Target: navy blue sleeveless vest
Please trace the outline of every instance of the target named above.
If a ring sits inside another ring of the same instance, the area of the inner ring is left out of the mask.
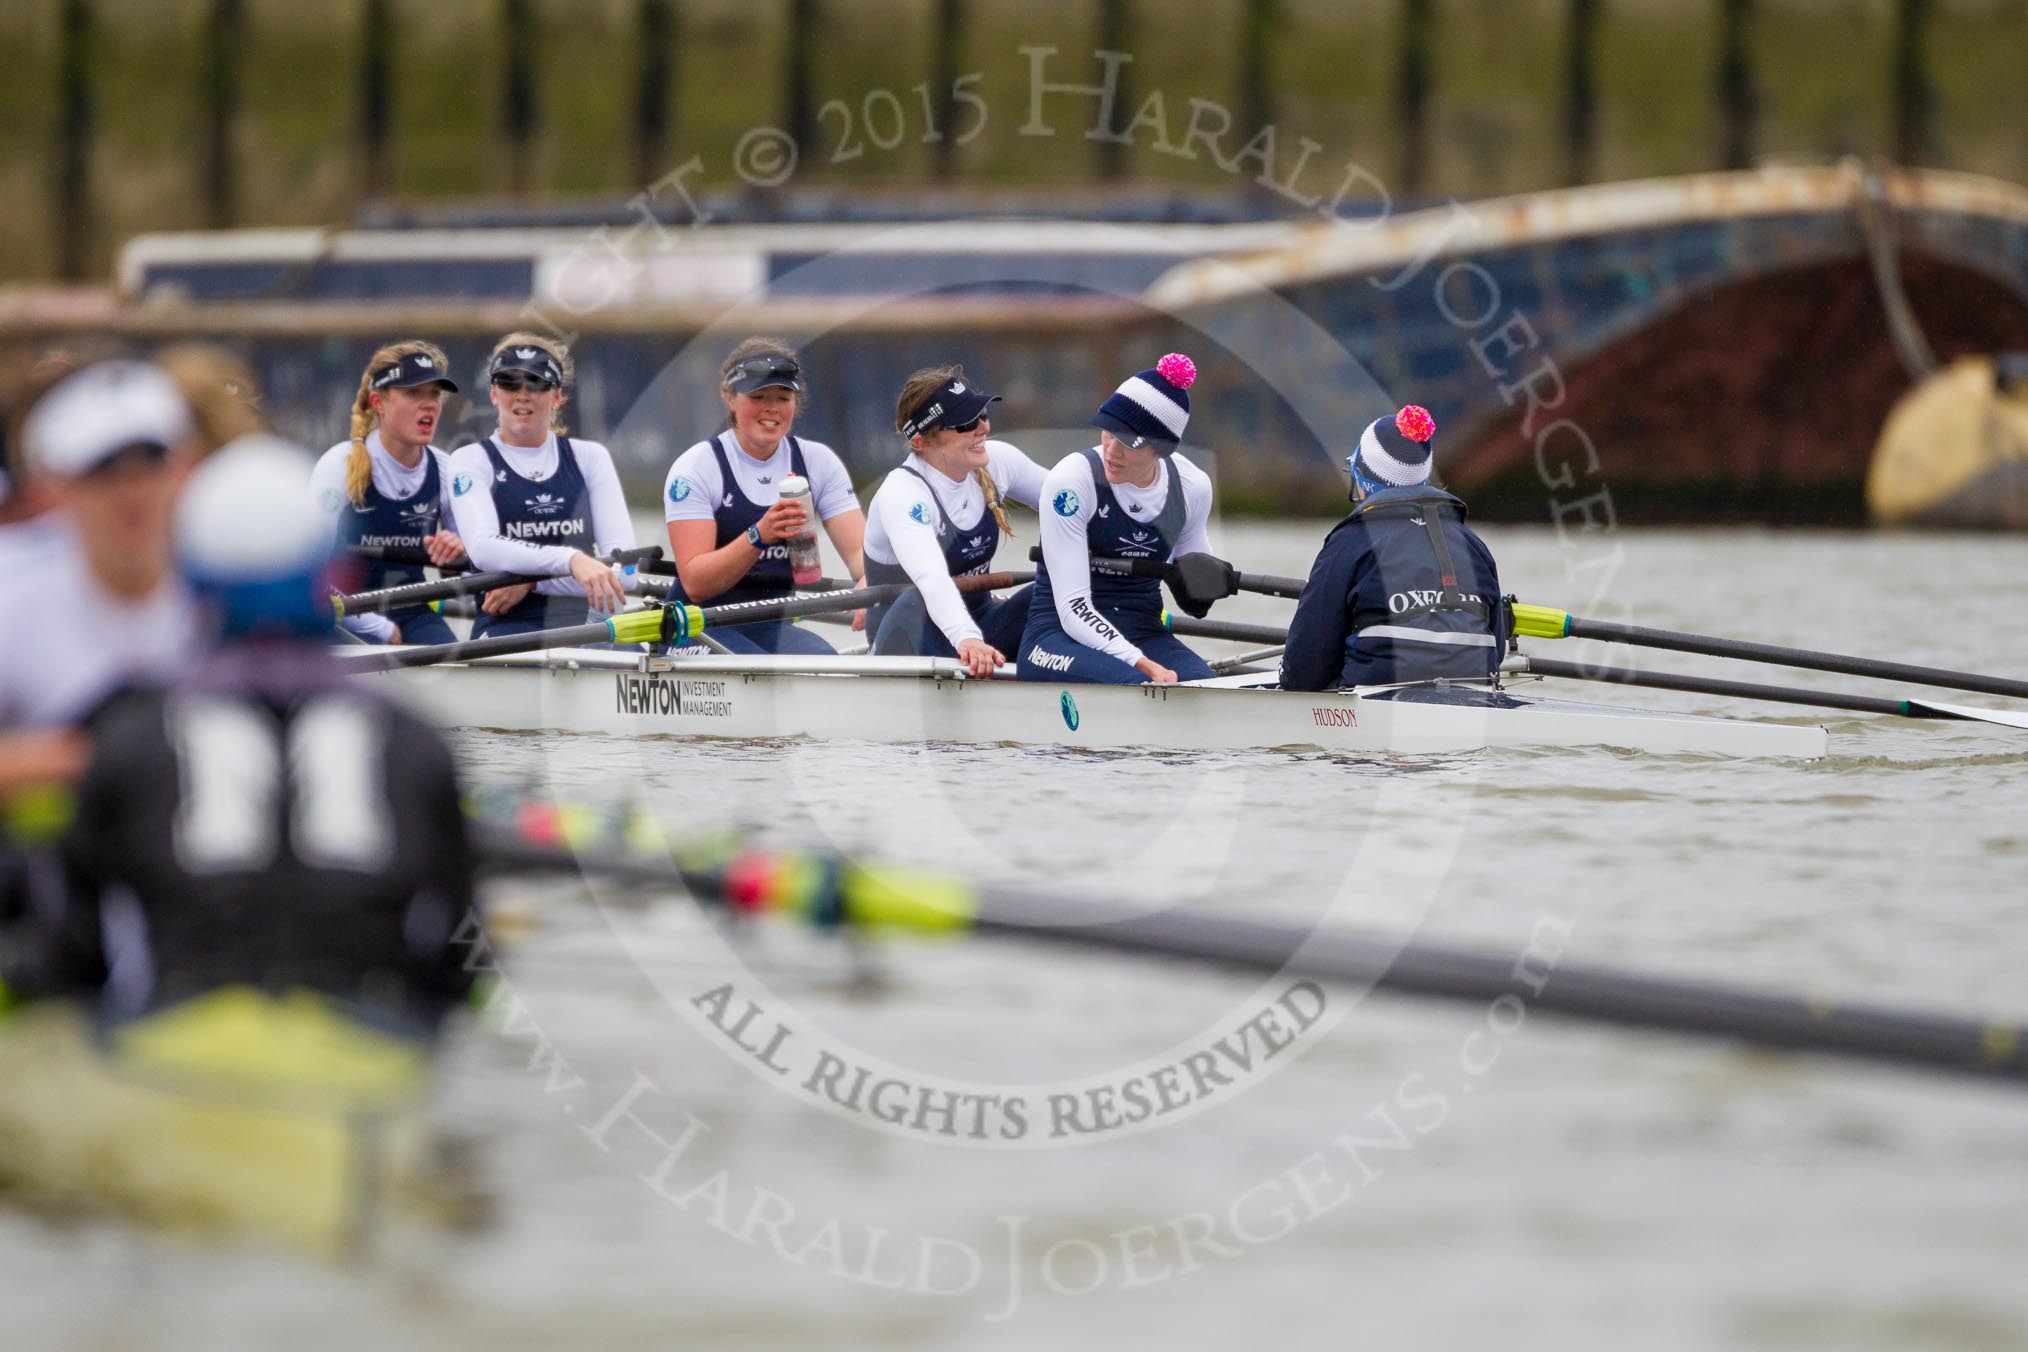
[[[731,434],[728,430],[713,438],[711,445],[720,470],[723,493],[714,510],[716,532],[714,548],[722,548],[745,535],[748,529],[759,521],[771,505],[755,504],[744,495],[733,473],[724,443]],[[717,605],[778,598],[794,593],[793,573],[785,543],[764,546],[759,557],[738,583],[701,604]],[[809,478],[798,440],[791,435],[786,438],[791,474]],[[812,518],[816,515],[814,489],[810,505]],[[672,597],[681,596],[680,584],[672,587]]]
[[[480,442],[493,468],[492,493],[503,536],[544,545],[562,545],[592,554],[595,546],[589,490],[568,436],[558,434],[558,470],[549,478],[539,482],[526,479],[509,466],[490,437]],[[528,621],[548,628],[584,622],[589,610],[582,598],[567,596],[549,597],[533,591],[505,615],[495,618],[482,613],[475,622],[475,637],[498,622]]]
[[[930,507],[937,519],[932,523],[951,577],[987,572],[999,545],[1001,533],[998,521],[989,509],[984,512],[978,524],[969,531],[963,531],[955,525],[927,478],[909,465],[900,468],[924,484]],[[868,558],[864,561],[868,585],[910,582],[909,574],[898,564],[885,563]],[[990,599],[986,592],[966,594],[967,606],[977,614]]]
[[[1154,520],[1144,523],[1131,516],[1119,502],[1105,478],[1102,458],[1098,450],[1089,448],[1080,453],[1091,466],[1096,501],[1087,534],[1091,558],[1169,560],[1184,527],[1187,506],[1177,470],[1167,467],[1169,483],[1165,499]],[[1157,617],[1163,609],[1159,578],[1110,575],[1094,571],[1091,576],[1093,604],[1103,613]],[[1031,614],[1054,615],[1054,602],[1046,562],[1038,564]]]
[[[363,505],[354,505],[348,500],[341,509],[337,540],[340,547],[395,547],[422,550],[425,538],[441,530],[440,469],[434,447],[424,450],[424,478],[415,495],[397,500],[384,496],[369,479]],[[362,559],[361,591],[409,584],[423,580],[423,569],[417,566]]]

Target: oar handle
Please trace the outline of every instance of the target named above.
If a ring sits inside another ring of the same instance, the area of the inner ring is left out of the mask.
[[[913,583],[890,583],[857,589],[820,591],[814,594],[775,598],[705,607],[701,613],[705,627],[720,628],[863,608],[892,601],[914,589]],[[961,593],[997,590],[1033,582],[1033,573],[996,572],[955,577],[950,579]]]
[[[473,596],[507,586],[538,582],[546,579],[506,572],[463,573],[433,581],[427,581],[333,597],[333,606],[336,617],[392,610],[454,597]]]
[[[658,544],[634,549],[615,550],[606,556],[608,562],[624,566],[638,566],[658,562],[664,558],[664,548]]]

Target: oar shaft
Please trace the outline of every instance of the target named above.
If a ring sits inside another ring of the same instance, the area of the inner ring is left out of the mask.
[[[1565,629],[1568,636],[1768,663],[1802,669],[1868,677],[2028,699],[2028,681],[1753,642],[1620,624],[1571,616]]]
[[[546,579],[505,572],[463,573],[456,576],[357,593],[335,598],[335,604],[340,614],[346,616],[396,609],[454,597],[479,595],[497,588],[541,581]]]
[[[1595,681],[1683,692],[1743,698],[1797,705],[1912,718],[1947,719],[1955,715],[1903,700],[1733,681],[1685,674],[1641,671],[1627,668],[1594,666],[1527,655],[1520,659],[1524,671],[1550,677]]]
[[[538,651],[553,647],[592,645],[611,641],[606,624],[601,622],[518,634],[472,639],[446,644],[390,647],[369,657],[348,660],[347,670],[386,670]]]
[[[965,882],[953,876],[809,854],[750,853],[692,867],[585,840],[576,851],[481,830],[481,855],[498,868],[597,872],[645,884],[681,885],[697,896],[752,911],[786,910],[823,925],[939,933],[964,930],[1319,980],[1483,1005],[1512,999],[1521,1011],[2015,1081],[2028,1081],[2028,1030],[2018,1023],[1795,996],[1560,961],[1554,954],[1515,956],[1418,941],[1407,942],[1255,918],[1182,909],[1153,912],[1100,899]]]
[[[912,583],[891,583],[851,590],[833,591],[705,607],[701,613],[708,628],[722,628],[855,609],[887,603],[914,589]],[[961,594],[995,590],[1021,585],[1034,580],[1032,573],[997,572],[956,577],[951,580]]]
[[[659,606],[620,613],[604,621],[530,632],[465,640],[448,644],[389,647],[358,658],[347,657],[347,670],[365,672],[380,671],[519,654],[562,647],[678,640],[697,630],[695,608]]]
[[[1726,1038],[1751,1044],[2028,1081],[2028,1052],[2018,1025],[1773,994],[1737,987],[1548,962],[1532,965],[1509,956],[1421,942],[1406,943],[1186,910],[1146,913],[1054,898],[1010,897],[989,889],[981,900],[975,929],[1126,952],[1156,954],[1436,998],[1488,1003],[1512,997],[1528,1010],[1625,1026]]]
[[[1170,632],[1180,636],[1219,639],[1257,644],[1281,645],[1287,642],[1287,629],[1278,627],[1234,622],[1195,619],[1166,611],[1162,613],[1164,627]]]
[[[471,571],[470,559],[462,555],[448,563],[440,565],[434,563],[426,550],[418,547],[385,545],[356,545],[346,547],[343,552],[358,558],[410,567],[437,567],[446,572]]]
[[[1240,590],[1290,599],[1300,598],[1304,585],[1303,579],[1273,575],[1240,572],[1237,576]]]
[[[454,597],[478,595],[488,591],[509,586],[537,583],[551,579],[502,571],[470,573],[334,597],[334,606],[340,617],[406,607]],[[662,553],[660,545],[636,549],[613,551],[601,561],[610,564],[654,568]],[[390,552],[401,547],[368,547],[383,552]],[[418,561],[426,565],[427,558]]]

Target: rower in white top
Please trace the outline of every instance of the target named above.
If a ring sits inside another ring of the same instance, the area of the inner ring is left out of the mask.
[[[333,521],[337,545],[347,549],[394,549],[421,555],[440,567],[464,556],[464,544],[451,528],[451,474],[446,453],[431,444],[447,395],[458,392],[443,350],[424,340],[407,340],[380,347],[366,364],[352,407],[348,439],[329,448],[317,461],[310,479],[313,500]],[[372,642],[448,643],[454,636],[440,615],[424,604],[391,611],[344,617],[344,628]],[[423,581],[422,568],[410,561],[340,557],[337,573],[347,591],[384,588]]]
[[[1159,577],[1093,572],[1092,561],[1102,559],[1167,564],[1180,555],[1211,550],[1207,529],[1214,494],[1209,476],[1176,452],[1190,413],[1189,389],[1197,370],[1187,355],[1172,353],[1121,384],[1091,419],[1100,431],[1100,445],[1065,458],[1045,478],[1040,526],[1042,561],[1020,649],[1019,674],[1022,680],[1132,684],[1209,678],[1209,664],[1164,629]]]
[[[170,564],[169,523],[175,497],[196,456],[199,441],[187,402],[171,378],[151,363],[121,360],[90,365],[62,378],[34,405],[22,427],[27,453],[54,509],[41,521],[8,528],[25,536],[0,578],[0,789],[16,773],[24,781],[41,777],[38,768],[66,764],[63,732],[81,722],[110,690],[128,678],[171,675],[197,648],[197,613]]]
[[[987,677],[1016,650],[1026,622],[1032,587],[997,599],[984,592],[961,594],[952,579],[988,571],[1004,533],[1011,533],[1001,502],[1004,497],[1034,508],[1041,502],[1046,472],[1012,444],[992,439],[988,405],[998,400],[970,383],[960,365],[920,369],[906,380],[897,402],[896,426],[911,450],[903,464],[891,472],[871,500],[865,549],[868,585],[907,582],[918,588],[867,618],[875,655],[956,656],[973,676]]]
[[[778,339],[752,336],[737,345],[722,365],[720,393],[728,412],[726,429],[687,448],[672,464],[664,483],[665,520],[679,584],[673,595],[704,606],[787,598],[795,586],[788,542],[812,530],[811,507],[855,581],[860,577],[865,519],[845,465],[830,447],[791,434],[806,390],[805,376],[794,350]],[[832,645],[805,627],[785,621],[715,630],[712,637],[732,652],[832,654]],[[796,476],[806,480],[810,494],[800,500],[782,497],[783,483]]]
[[[620,610],[625,599],[619,574],[597,556],[636,545],[633,527],[611,454],[604,445],[565,436],[560,416],[574,372],[568,349],[559,340],[518,331],[500,340],[488,358],[490,397],[500,417],[495,435],[459,449],[451,456],[452,502],[458,533],[476,570],[515,572],[548,580],[489,591],[473,628],[473,636],[516,634],[585,623],[589,607],[605,613]]]

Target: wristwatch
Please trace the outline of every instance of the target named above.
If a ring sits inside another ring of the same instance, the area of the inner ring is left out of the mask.
[[[757,550],[764,550],[765,547],[759,525],[755,523],[747,528],[745,535],[749,543]]]

